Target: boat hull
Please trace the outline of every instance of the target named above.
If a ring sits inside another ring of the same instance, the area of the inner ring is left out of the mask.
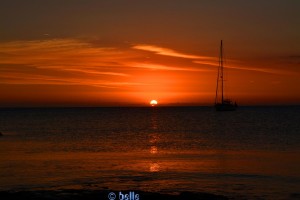
[[[237,108],[237,106],[232,104],[223,104],[219,103],[221,104],[215,104],[215,107],[216,111],[235,111]]]

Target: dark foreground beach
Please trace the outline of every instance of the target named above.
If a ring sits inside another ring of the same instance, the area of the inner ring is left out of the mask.
[[[70,199],[75,200],[94,200],[106,199],[110,200],[108,196],[112,191],[89,190],[67,190],[51,191],[44,190],[40,191],[0,191],[0,198],[3,200],[9,199],[10,200],[38,199],[45,200],[55,200],[57,199],[62,200],[66,200]],[[183,192],[177,195],[164,194],[154,193],[149,192],[135,191],[135,194],[139,195],[138,199],[132,198],[127,200],[184,200],[188,199],[199,200],[225,200],[230,199],[224,196],[220,195],[216,195],[208,193],[201,193]],[[119,198],[119,191],[113,191],[117,195],[115,199],[118,200],[123,198]],[[122,191],[123,194],[129,194],[130,191]],[[125,198],[122,200],[126,200]]]

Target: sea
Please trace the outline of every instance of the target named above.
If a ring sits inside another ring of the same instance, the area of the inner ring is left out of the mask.
[[[90,190],[115,190],[146,191],[158,193],[175,194],[186,191],[193,192],[204,192],[223,195],[235,199],[300,199],[300,106],[251,106],[241,107],[235,112],[217,112],[211,107],[102,107],[70,108],[0,108],[0,115],[0,172],[0,191],[26,191],[75,189]]]

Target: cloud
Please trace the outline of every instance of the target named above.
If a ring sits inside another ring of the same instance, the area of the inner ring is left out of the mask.
[[[42,84],[46,83],[53,84],[79,84],[97,82],[96,80],[109,80],[111,85],[112,80],[118,83],[124,82],[128,83],[129,77],[134,75],[133,68],[149,70],[190,71],[208,71],[196,67],[190,66],[187,67],[182,65],[174,66],[161,62],[144,63],[139,61],[145,56],[145,53],[132,50],[132,48],[108,47],[104,47],[84,41],[75,39],[48,39],[44,40],[0,42],[0,54],[1,78],[6,80],[6,83],[21,83],[23,80],[26,85],[31,79],[34,84],[39,82]],[[149,45],[137,45],[133,49],[142,49],[156,52],[160,54],[184,58],[190,58],[197,59],[206,57],[185,54],[179,53],[173,50]],[[100,82],[103,84],[108,84],[108,82]]]
[[[167,48],[160,47],[152,45],[136,45],[131,48],[141,50],[153,52],[160,55],[176,57],[182,58],[193,59],[211,59],[213,58],[209,57],[195,55],[180,53],[174,50]]]
[[[69,68],[53,67],[49,66],[47,67],[39,67],[37,68],[46,69],[58,69],[63,71],[67,71],[83,73],[93,75],[102,75],[119,76],[129,76],[129,74],[114,72],[102,71],[98,71],[94,69],[87,69],[73,68]]]
[[[0,42],[0,82],[3,84],[41,84],[64,85],[86,85],[98,87],[109,87],[113,88],[120,87],[127,87],[139,85],[143,85],[143,83],[135,82],[136,71],[139,69],[148,70],[181,71],[209,71],[207,70],[192,66],[187,67],[182,65],[174,66],[167,63],[156,61],[146,63],[140,61],[145,57],[145,53],[132,50],[132,48],[108,47],[102,47],[96,44],[74,39],[49,39],[45,40],[22,41],[4,42]],[[195,58],[201,58],[198,56],[193,56],[185,54],[179,54],[174,51],[167,49],[168,54],[175,56]]]
[[[46,40],[0,42],[0,82],[3,84],[41,84],[64,85],[83,85],[97,87],[121,88],[128,87],[132,87],[145,84],[140,82],[136,82],[135,76],[142,76],[141,70],[144,70],[146,75],[147,70],[153,70],[189,72],[203,72],[215,70],[209,66],[218,66],[218,58],[202,56],[180,53],[177,51],[152,45],[138,45],[126,48],[122,47],[104,47],[97,44],[75,39],[48,39]],[[268,73],[281,73],[283,72],[275,69],[269,69],[253,67],[248,67],[235,63],[231,65],[226,65],[227,68]],[[178,58],[178,62],[169,63],[165,60],[144,60],[149,55],[145,50],[153,53]],[[180,59],[185,57],[187,60]]]
[[[151,63],[128,63],[128,65],[129,67],[140,68],[154,70],[162,70],[179,71],[212,71],[210,70],[198,68],[184,67],[177,67],[166,65]]]
[[[120,81],[116,81],[95,79],[91,79],[71,77],[68,78],[56,76],[57,77],[46,75],[42,75],[33,73],[29,74],[29,73],[26,74],[18,72],[9,72],[4,74],[0,74],[0,83],[5,84],[18,84],[23,85],[21,84],[38,85],[43,85],[47,84],[52,85],[81,85],[97,87],[116,88],[120,86],[129,86],[142,85],[142,83],[130,82]]]
[[[55,39],[51,40],[19,41],[3,43],[0,44],[0,52],[7,54],[1,57],[0,63],[5,64],[23,64],[39,66],[39,67],[51,65],[54,66],[60,66],[64,67],[85,65],[86,66],[102,66],[106,65],[109,66],[118,64],[114,60],[123,59],[126,54],[115,48],[100,47],[96,47],[91,44],[79,40],[69,39]]]
[[[212,57],[195,55],[180,53],[177,51],[167,48],[160,47],[153,45],[148,45],[143,44],[139,45],[136,45],[131,48],[141,50],[152,52],[159,55],[169,56],[181,58],[191,59],[193,63],[204,65],[214,66],[215,67],[219,66],[218,59],[217,57]],[[226,68],[236,69],[239,70],[252,71],[265,73],[276,74],[285,74],[289,73],[286,71],[275,69],[266,68],[250,67],[246,66],[242,63],[237,64],[237,60],[226,60],[229,61],[234,64],[223,66]],[[167,69],[166,67],[158,65],[158,66],[147,64],[139,64],[140,67],[143,67],[151,69]],[[176,70],[197,71],[201,71],[201,69],[195,67],[193,68],[175,68],[169,67],[170,70]],[[300,57],[298,56],[294,56],[293,59],[297,59]],[[208,69],[205,71],[209,71]],[[238,65],[241,64],[241,66]]]
[[[11,84],[76,84],[96,86],[112,86],[123,85],[129,81],[124,78],[131,76],[125,71],[119,69],[125,66],[120,62],[134,56],[130,52],[124,53],[119,49],[115,48],[99,47],[83,41],[72,39],[52,39],[50,40],[18,41],[10,42],[4,42],[0,43],[0,77],[2,83]]]
[[[231,61],[235,64],[225,65],[224,64],[224,68],[228,68],[232,69],[248,71],[252,71],[264,73],[275,74],[289,74],[289,72],[282,70],[266,68],[262,68],[245,66],[246,65],[242,63],[236,64],[236,61]],[[219,65],[217,62],[213,62],[197,61],[193,61],[194,63],[204,65],[208,65],[216,67],[220,66]]]
[[[197,61],[193,61],[193,63],[204,65],[216,66],[220,66],[219,65],[217,61],[203,61],[195,60]]]

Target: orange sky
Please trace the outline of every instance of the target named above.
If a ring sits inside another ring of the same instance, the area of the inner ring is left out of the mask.
[[[212,105],[214,101],[220,40],[223,39],[226,59],[226,95],[237,101],[240,105],[265,104],[300,104],[300,69],[299,26],[295,27],[300,18],[293,9],[293,0],[286,3],[275,2],[271,10],[259,10],[259,4],[252,5],[257,14],[251,14],[250,10],[241,14],[242,4],[236,4],[223,9],[228,12],[223,21],[227,23],[228,28],[221,26],[219,30],[215,27],[215,18],[211,19],[213,12],[199,13],[197,11],[214,8],[210,3],[186,5],[177,1],[172,5],[168,0],[155,10],[147,7],[146,1],[141,1],[132,7],[112,4],[104,5],[113,12],[100,13],[104,6],[92,2],[83,7],[76,3],[65,5],[65,12],[59,11],[55,3],[51,4],[47,1],[51,10],[61,17],[61,22],[56,19],[56,15],[42,12],[43,6],[36,11],[28,5],[18,8],[14,16],[9,17],[12,6],[8,3],[2,7],[5,17],[1,19],[5,27],[0,42],[0,106],[108,106],[131,105],[148,105],[151,99],[156,99],[160,105]],[[282,6],[289,7],[291,15],[280,16]],[[70,8],[77,12],[70,16]],[[243,18],[242,23],[236,16]],[[193,8],[191,6],[198,6],[198,10]],[[35,16],[37,21],[31,21]],[[279,25],[285,30],[278,29]],[[69,27],[63,28],[67,23]],[[131,12],[135,8],[137,12]],[[31,13],[27,17],[26,12]],[[86,13],[92,12],[91,16]],[[266,23],[269,27],[265,28]]]

